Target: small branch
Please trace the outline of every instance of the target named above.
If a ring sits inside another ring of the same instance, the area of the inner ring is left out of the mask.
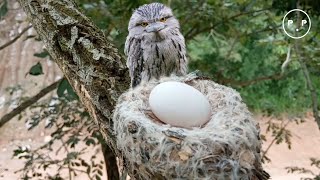
[[[271,80],[279,80],[289,76],[290,75],[295,73],[299,70],[295,70],[286,74],[276,73],[272,75],[268,76],[257,77],[257,78],[246,81],[236,81],[233,79],[225,78],[220,71],[215,74],[218,76],[214,77],[217,79],[218,83],[223,84],[228,84],[232,86],[243,87],[258,83],[262,81]]]
[[[282,64],[281,69],[282,74],[285,70],[285,69],[291,61],[292,60],[291,55],[291,45],[289,45],[287,54],[285,62]]]
[[[63,139],[62,138],[58,140],[62,141],[61,142],[62,144],[62,148],[63,146],[65,150],[68,155],[70,153],[68,147]],[[69,180],[72,180],[71,165],[71,164],[69,160],[67,166],[68,166],[67,170],[68,169],[69,176]]]
[[[236,36],[233,41],[231,45],[230,49],[225,57],[225,59],[229,59],[230,55],[231,55],[238,40],[238,36]]]
[[[298,60],[302,69],[302,71],[304,75],[309,92],[310,90],[312,103],[313,115],[314,117],[320,131],[320,117],[319,113],[318,100],[317,93],[312,83],[312,80],[311,80],[309,71],[304,61],[299,48],[299,43],[297,40],[295,43],[295,48]]]
[[[5,48],[9,46],[15,42],[17,40],[28,30],[33,26],[29,26],[25,28],[20,32],[22,33],[19,33],[16,37],[11,40],[0,46],[0,51]]]
[[[267,27],[262,29],[252,32],[244,34],[243,34],[238,38],[247,38],[249,36],[256,35],[260,33],[271,31],[273,31],[280,27],[281,27],[281,25],[277,25],[279,26]]]
[[[263,152],[262,157],[263,158],[265,157],[267,153],[279,137],[280,136],[281,136],[286,127],[289,125],[290,121],[287,121],[287,123],[283,125],[283,120],[281,123],[281,128],[278,132],[274,137],[270,144],[268,145],[267,149]]]
[[[19,114],[27,108],[49,93],[50,92],[58,87],[58,85],[62,79],[59,80],[55,82],[43,89],[37,94],[29,99],[23,102],[21,105],[14,109],[10,112],[3,116],[0,120],[0,127],[1,127],[9,121],[14,117]]]

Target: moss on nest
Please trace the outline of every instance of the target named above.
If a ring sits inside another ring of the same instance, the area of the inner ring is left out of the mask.
[[[152,80],[126,92],[119,98],[118,103],[114,112],[114,127],[116,134],[118,148],[122,151],[125,157],[127,165],[131,171],[138,170],[140,172],[133,172],[137,179],[267,179],[267,174],[261,169],[261,159],[260,155],[261,143],[259,136],[259,127],[239,95],[236,91],[228,87],[220,85],[212,81],[200,78],[192,74],[182,77],[165,77],[158,80]],[[152,89],[157,85],[167,81],[174,81],[186,83],[197,89],[207,97],[210,103],[212,110],[211,120],[201,128],[186,129],[163,124],[155,117],[150,109],[148,102],[149,95]]]

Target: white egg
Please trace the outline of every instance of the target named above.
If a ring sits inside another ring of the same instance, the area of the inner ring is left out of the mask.
[[[210,119],[211,113],[211,108],[209,102],[205,96],[199,91],[191,86],[183,83],[170,81],[169,82],[165,82],[158,85],[151,91],[149,98],[149,102],[152,112],[163,122],[170,125],[184,128],[199,127],[204,124]]]

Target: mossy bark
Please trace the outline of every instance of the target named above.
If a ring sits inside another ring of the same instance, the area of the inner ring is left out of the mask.
[[[82,102],[99,128],[104,137],[106,142],[119,158],[122,154],[117,150],[114,135],[112,117],[111,115],[119,95],[129,88],[130,82],[128,71],[125,65],[125,61],[119,54],[117,50],[107,39],[101,30],[97,27],[80,11],[72,0],[20,0],[20,4],[26,13],[33,26],[41,38],[52,58],[58,65],[80,98]]]

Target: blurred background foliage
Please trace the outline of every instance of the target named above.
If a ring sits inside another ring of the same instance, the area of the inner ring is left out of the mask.
[[[282,113],[295,114],[302,113],[311,108],[311,100],[309,91],[295,51],[291,50],[291,61],[283,73],[280,68],[286,59],[289,45],[295,42],[285,35],[282,29],[282,19],[286,12],[297,7],[297,5],[307,11],[311,18],[312,24],[311,30],[307,36],[299,41],[303,58],[309,70],[314,87],[320,87],[320,69],[319,22],[320,2],[309,0],[297,2],[297,0],[266,1],[260,0],[187,0],[183,1],[171,0],[162,0],[161,2],[171,7],[180,22],[182,32],[186,40],[188,51],[190,71],[200,70],[215,81],[232,87],[238,90],[249,107],[255,111],[270,114],[278,114]],[[133,10],[143,4],[154,2],[149,0],[77,0],[83,12],[91,18],[100,28],[104,30],[108,38],[113,41],[122,54],[127,31],[127,25]],[[319,95],[320,88],[316,88]]]

